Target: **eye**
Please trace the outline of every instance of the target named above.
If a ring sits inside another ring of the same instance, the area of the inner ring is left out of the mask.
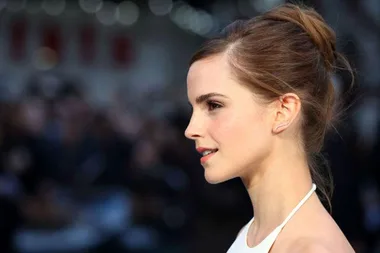
[[[213,111],[222,107],[220,104],[214,101],[210,101],[212,100],[208,101],[207,102],[208,110],[211,111]]]

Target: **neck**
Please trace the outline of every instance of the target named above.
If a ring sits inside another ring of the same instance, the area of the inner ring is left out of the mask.
[[[255,171],[263,171],[250,176],[242,178],[250,197],[254,210],[255,221],[250,232],[254,235],[255,240],[259,241],[284,221],[289,214],[311,189],[312,185],[312,180],[310,174],[306,157],[294,156],[294,159],[290,159],[289,153],[281,156],[277,155],[273,155],[270,163]]]

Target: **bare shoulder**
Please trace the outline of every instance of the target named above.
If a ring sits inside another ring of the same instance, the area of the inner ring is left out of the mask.
[[[291,245],[288,250],[289,252],[300,253],[333,253],[333,252],[328,246],[321,242],[315,242],[308,240],[304,240],[300,239],[297,243]]]
[[[283,231],[284,233],[279,235],[277,246],[275,242],[276,252],[283,253],[287,252],[298,253],[353,253],[355,252],[346,237],[332,218],[332,217],[325,212],[315,212],[311,211],[312,216],[305,212],[299,215],[294,217],[294,220],[290,221]]]
[[[351,246],[347,243],[348,244],[334,244],[329,241],[324,241],[323,239],[313,238],[301,238],[292,242],[289,246],[286,251],[287,252],[300,253],[353,253],[355,252]]]
[[[293,227],[294,231],[293,238],[296,240],[290,240],[291,242],[289,245],[292,249],[288,251],[296,253],[299,252],[312,253],[316,252],[325,253],[353,253],[355,252],[351,245],[338,225],[327,211],[319,204],[319,207],[311,208],[300,215],[298,220],[296,220]]]

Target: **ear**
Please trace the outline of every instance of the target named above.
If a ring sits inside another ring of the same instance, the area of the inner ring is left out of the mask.
[[[277,101],[275,101],[275,118],[272,130],[272,132],[276,134],[280,133],[288,128],[293,122],[296,119],[300,112],[301,108],[301,101],[299,97],[295,94],[293,93],[287,93],[280,97],[279,97]]]

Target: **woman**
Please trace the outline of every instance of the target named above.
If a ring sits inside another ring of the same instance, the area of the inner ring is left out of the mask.
[[[317,156],[321,149],[325,133],[332,120],[334,99],[334,89],[331,78],[338,59],[343,59],[335,50],[335,34],[318,13],[311,9],[302,8],[296,5],[286,4],[253,19],[235,22],[226,28],[220,37],[211,39],[193,56],[187,79],[188,98],[193,108],[192,116],[185,133],[186,137],[195,141],[197,151],[202,155],[200,161],[203,166],[206,180],[210,183],[218,183],[237,177],[241,178],[249,194],[254,209],[255,217],[244,226],[228,252],[233,253],[255,252],[260,253],[303,252],[323,252],[345,253],[354,251],[340,229],[326,210],[315,192],[317,187],[322,197],[329,197],[329,191],[315,165]]]

